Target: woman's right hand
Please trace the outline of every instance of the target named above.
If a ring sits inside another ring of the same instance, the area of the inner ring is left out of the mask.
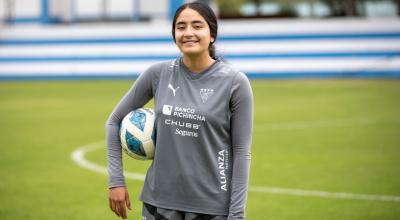
[[[124,218],[122,219],[127,219],[127,217],[126,206],[130,211],[131,209],[131,205],[128,191],[126,187],[115,187],[109,189],[109,205],[111,210],[119,217]]]

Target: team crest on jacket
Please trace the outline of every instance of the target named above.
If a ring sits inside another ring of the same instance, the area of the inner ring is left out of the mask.
[[[211,95],[213,95],[214,91],[214,89],[206,89],[202,88],[201,90],[200,88],[200,95],[203,103],[204,103],[208,100]]]

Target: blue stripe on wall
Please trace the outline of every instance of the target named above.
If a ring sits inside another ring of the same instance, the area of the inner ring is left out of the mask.
[[[0,81],[27,81],[48,80],[100,80],[121,79],[136,79],[138,76],[138,74],[123,75],[111,74],[104,75],[104,74],[95,75],[89,74],[72,75],[68,74],[60,74],[56,75],[52,74],[46,75],[41,74],[39,75],[20,75],[14,76],[9,74],[7,75],[0,75]]]
[[[228,54],[223,56],[224,58],[231,59],[297,59],[302,58],[300,59],[307,58],[315,59],[326,58],[388,58],[396,56],[400,56],[400,51],[352,51],[350,52],[311,52],[279,53],[274,53],[252,54]]]
[[[268,34],[260,35],[223,35],[218,38],[218,41],[275,41],[298,40],[327,40],[350,39],[400,39],[400,32],[380,32],[378,33],[346,33],[324,34],[304,34],[282,35],[266,35]],[[126,37],[104,38],[85,38],[81,37],[76,39],[70,38],[52,38],[30,39],[0,39],[0,45],[41,45],[64,44],[107,44],[130,43],[146,43],[169,42],[173,42],[172,37],[168,36],[155,37],[149,36],[147,37]]]
[[[168,13],[168,17],[170,21],[172,21],[175,14],[175,12],[184,2],[184,0],[168,0],[169,2]]]
[[[267,40],[271,41],[278,40],[309,40],[340,39],[374,39],[379,38],[377,39],[384,38],[400,38],[400,32],[375,32],[373,33],[332,33],[328,34],[324,33],[304,34],[282,35],[278,35],[272,34],[272,35],[238,36],[228,36],[222,37],[222,40],[227,40],[231,41],[240,40]]]
[[[132,55],[126,56],[55,56],[47,57],[41,56],[43,57],[0,57],[0,62],[13,62],[11,63],[20,62],[68,62],[91,61],[124,61],[145,60],[166,60],[175,59],[178,55],[175,56],[171,55],[153,55],[155,56],[150,55],[146,56],[142,55],[138,56]]]
[[[314,72],[310,71],[284,72],[249,72],[245,74],[251,79],[289,79],[316,78],[373,78],[392,79],[396,79],[400,80],[400,69],[395,70],[376,70],[354,71],[322,71]],[[101,74],[103,73],[93,74],[61,74],[57,73],[44,75],[40,73],[32,73],[28,75],[16,75],[9,73],[11,74],[0,74],[0,81],[37,80],[92,80],[125,79],[135,79],[140,73],[126,73],[128,74],[115,73]]]
[[[41,0],[41,23],[44,24],[48,24],[50,23],[49,8],[49,0]]]
[[[148,43],[165,42],[169,42],[173,43],[172,38],[160,37],[152,37],[148,37],[122,38],[84,38],[74,39],[68,38],[70,39],[52,39],[48,38],[48,39],[44,38],[40,39],[14,39],[10,40],[0,39],[0,45],[39,45],[43,45],[66,44],[107,44],[130,43]]]
[[[285,72],[249,72],[245,74],[251,79],[261,79],[265,78],[269,79],[298,78],[383,78],[400,79],[400,69],[395,70],[371,70],[349,71],[307,71]]]
[[[18,18],[5,19],[6,23],[10,24],[21,23],[37,23],[41,21],[42,20],[38,17],[16,17]],[[1,43],[1,39],[0,41]]]
[[[132,17],[134,21],[140,21],[141,17],[140,4],[140,0],[133,0],[133,15]]]
[[[13,24],[28,23],[38,23],[42,22],[42,18],[40,17],[19,17],[15,18],[7,19],[5,22],[9,24]],[[52,23],[60,23],[61,21],[58,17],[54,17],[50,16],[47,21],[47,22]],[[0,45],[1,45],[3,40],[0,39]]]
[[[231,60],[244,59],[302,59],[306,58],[311,59],[338,58],[390,58],[400,56],[400,51],[363,51],[357,52],[351,51],[353,52],[338,52],[298,53],[279,53],[257,54],[232,54],[222,55],[223,59]],[[178,54],[174,55],[114,55],[92,56],[50,56],[28,57],[0,57],[0,62],[13,62],[11,63],[20,62],[61,62],[98,61],[123,61],[146,60],[169,60],[174,59],[180,55]]]

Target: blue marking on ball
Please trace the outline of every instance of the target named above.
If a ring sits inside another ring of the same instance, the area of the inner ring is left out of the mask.
[[[131,151],[137,154],[142,156],[146,156],[146,154],[142,146],[142,142],[136,138],[131,134],[127,131],[126,132],[126,140],[127,146],[129,149]]]
[[[146,114],[144,112],[137,110],[138,111],[134,111],[134,112],[130,117],[129,119],[132,123],[134,125],[139,129],[142,131],[144,131],[144,129],[146,121]]]

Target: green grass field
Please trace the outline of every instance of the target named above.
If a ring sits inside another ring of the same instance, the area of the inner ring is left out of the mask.
[[[252,81],[255,100],[255,118],[250,185],[254,186],[361,194],[400,196],[400,81],[378,80],[273,80],[269,81]],[[105,122],[109,114],[122,96],[131,87],[132,81],[56,81],[52,82],[0,82],[0,177],[0,220],[50,219],[87,220],[118,219],[108,208],[107,176],[78,167],[70,158],[71,152],[85,145],[105,140]],[[286,219],[325,220],[387,220],[400,218],[400,202],[389,201],[329,198],[249,191],[247,207],[248,220],[281,220]],[[129,213],[129,219],[140,219],[141,205],[137,198],[143,182],[129,179],[127,181],[134,210]],[[106,146],[86,154],[87,159],[100,165],[106,166]],[[125,171],[144,173],[149,163],[125,159]]]

